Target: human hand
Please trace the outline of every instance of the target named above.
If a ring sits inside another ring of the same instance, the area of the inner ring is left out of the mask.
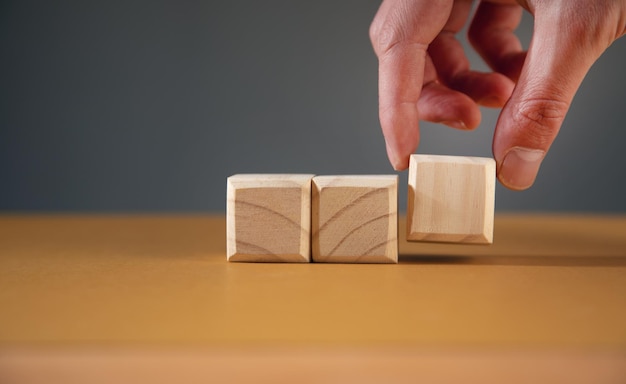
[[[481,121],[479,106],[503,107],[494,133],[493,150],[499,181],[509,189],[524,190],[533,184],[542,161],[559,130],[575,94],[588,70],[612,42],[626,33],[626,0],[482,0],[469,27],[468,37],[472,45],[494,72],[482,73],[470,70],[468,60],[459,41],[454,37],[470,16],[473,0],[384,0],[370,27],[370,37],[379,62],[379,113],[390,162],[397,171],[408,168],[409,155],[415,151],[419,142],[418,120],[437,122],[459,129],[475,129]],[[528,52],[524,52],[514,32],[521,19],[524,8],[535,17],[533,36]]]

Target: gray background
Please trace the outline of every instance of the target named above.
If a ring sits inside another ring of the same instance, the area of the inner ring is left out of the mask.
[[[301,172],[321,174],[390,173],[377,117],[377,63],[368,39],[368,26],[380,2],[371,0],[309,1],[100,1],[0,1],[0,211],[222,211],[225,207],[225,179],[229,174],[256,172]],[[557,141],[545,161],[535,186],[527,192],[512,192],[498,186],[497,210],[626,212],[625,150],[626,38],[614,44],[591,71],[576,98]],[[482,126],[475,132],[461,132],[431,124],[423,124],[421,153],[491,156],[491,138],[497,115],[496,110],[484,110]],[[519,33],[527,45],[532,27],[532,18],[526,17]],[[476,68],[486,68],[475,55],[471,57]],[[405,205],[406,193],[401,187],[401,206]]]

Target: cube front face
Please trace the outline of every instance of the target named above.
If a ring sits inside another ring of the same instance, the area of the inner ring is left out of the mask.
[[[313,179],[312,190],[312,259],[317,262],[360,263],[397,263],[397,194],[398,176],[318,176]]]
[[[493,240],[493,227],[495,192],[495,160],[488,158],[424,155],[412,155],[410,160],[407,220],[407,240],[473,243],[491,244]]]
[[[228,178],[227,185],[227,257],[229,261],[266,262],[310,262],[311,175],[235,175]]]

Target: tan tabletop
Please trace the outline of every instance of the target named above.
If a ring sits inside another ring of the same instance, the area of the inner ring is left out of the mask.
[[[225,219],[221,216],[184,216],[0,215],[0,382],[77,382],[131,378],[135,381],[181,379],[187,381],[224,378],[238,382],[273,382],[284,380],[303,382],[387,381],[408,382],[418,377],[434,382],[536,382],[540,380],[626,383],[626,216],[497,215],[493,246],[470,246],[400,242],[399,265],[273,264],[227,263],[225,255]],[[400,222],[401,240],[405,228]]]

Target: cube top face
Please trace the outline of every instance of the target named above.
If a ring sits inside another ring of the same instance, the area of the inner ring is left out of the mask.
[[[310,185],[310,181],[315,176],[311,174],[236,174],[227,178],[228,187],[232,186],[237,189],[254,188],[269,188],[292,187],[296,187],[301,188]]]
[[[243,174],[231,176],[227,180],[227,257],[229,261],[282,262],[310,262],[310,234],[311,180],[314,175],[285,175],[273,174],[265,175]]]
[[[495,161],[489,158],[423,155],[412,155],[410,159],[408,208],[407,213],[407,239],[426,241],[476,243],[489,244],[493,242],[493,224],[495,193]]]
[[[313,179],[312,192],[312,256],[314,261],[321,262],[366,263],[396,263],[398,246],[397,237],[397,195],[398,177],[394,175],[376,175],[372,176],[318,176]]]

